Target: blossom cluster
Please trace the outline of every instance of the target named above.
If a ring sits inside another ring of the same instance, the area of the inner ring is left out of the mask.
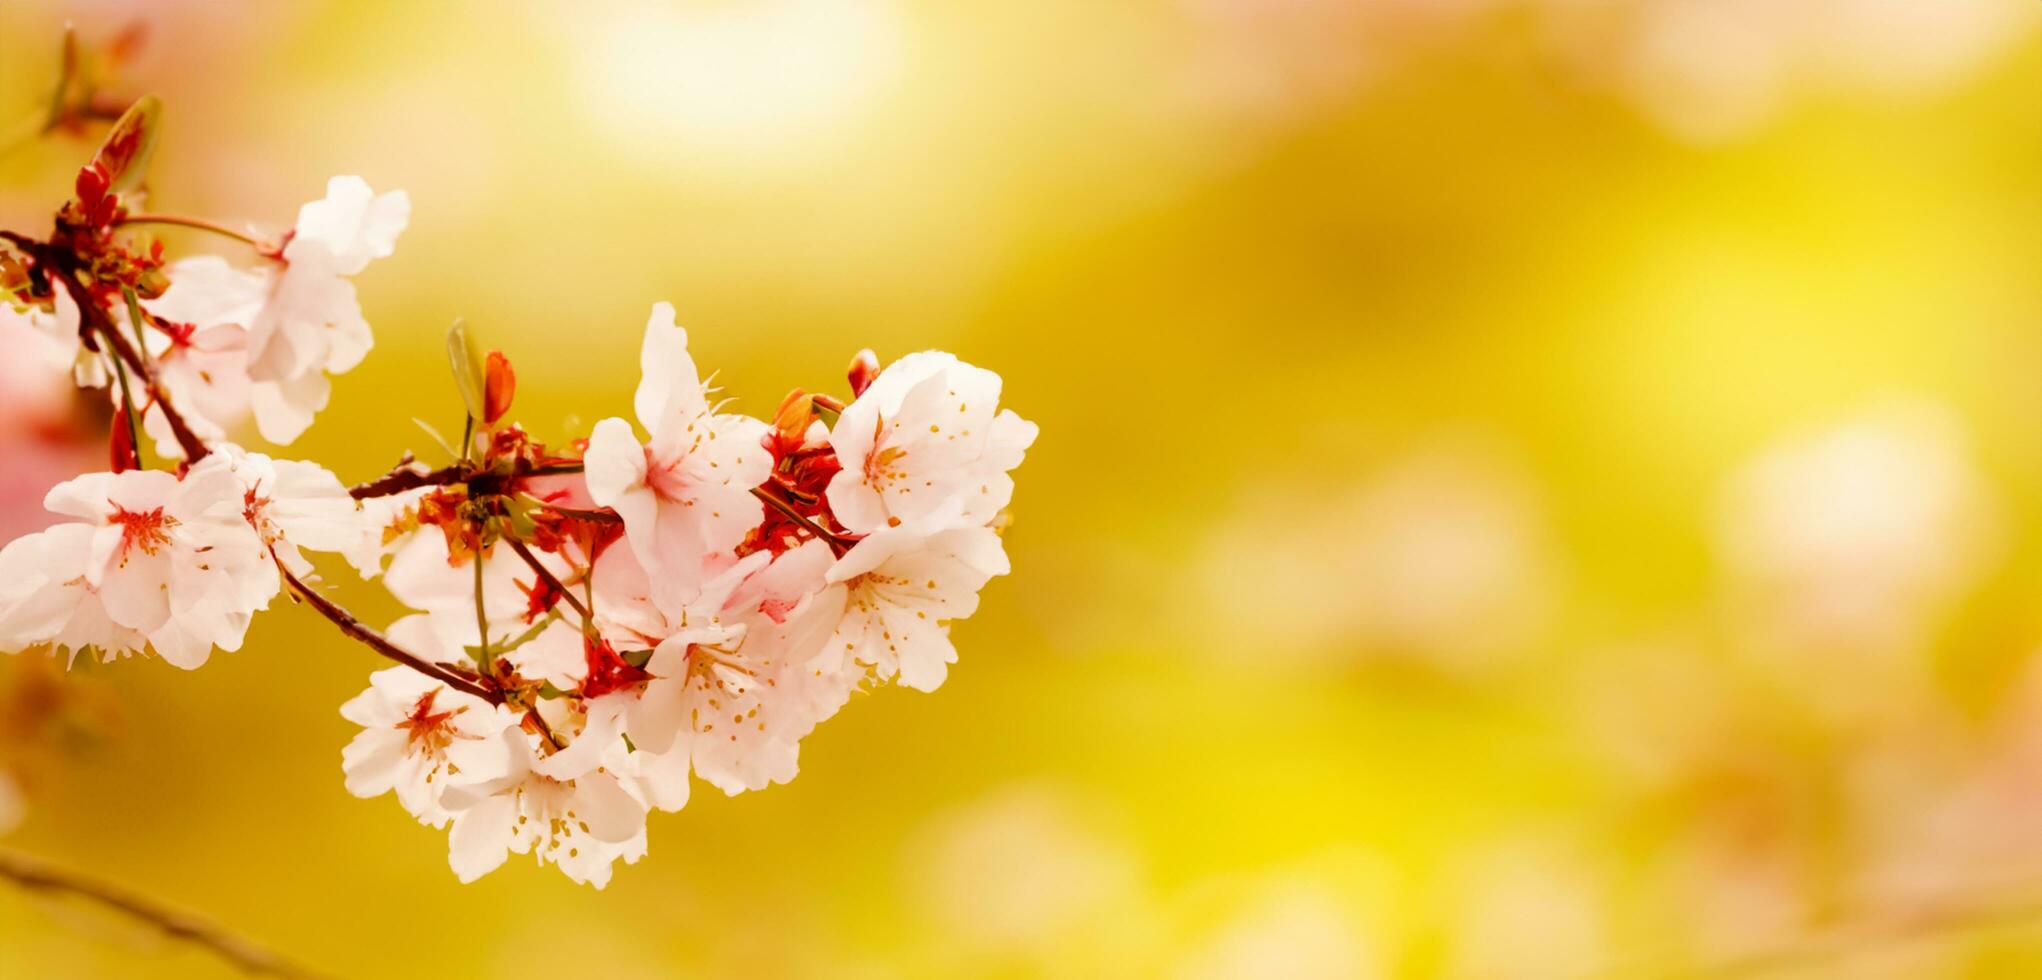
[[[731,795],[793,778],[800,740],[862,689],[889,683],[933,691],[956,659],[949,625],[974,613],[981,588],[1009,568],[1000,535],[1017,468],[1038,430],[1001,404],[1001,378],[942,352],[913,353],[883,368],[869,351],[852,359],[846,398],[795,389],[768,420],[733,413],[698,371],[671,305],[656,304],[645,327],[632,418],[605,418],[583,439],[548,447],[508,418],[517,376],[501,352],[479,353],[459,326],[447,338],[467,430],[437,467],[410,456],[379,478],[351,487],[317,463],[273,457],[228,441],[248,419],[267,443],[289,445],[326,405],[332,377],[359,364],[374,342],[350,279],[393,251],[410,215],[403,191],[377,194],[359,177],[338,177],[273,236],[141,209],[157,106],[144,99],[118,121],[44,239],[0,231],[0,314],[52,339],[79,386],[104,390],[114,406],[107,471],[81,475],[50,490],[44,506],[65,520],[0,549],[0,652],[42,648],[109,659],[150,654],[188,670],[241,645],[252,619],[286,592],[397,666],[379,671],[341,713],[363,729],[342,752],[346,789],[362,798],[390,793],[419,822],[450,830],[450,865],[465,882],[527,852],[596,887],[645,853],[647,813],[682,808],[696,778]],[[367,626],[327,596],[310,555],[335,554],[411,610],[383,631]],[[162,223],[202,228],[238,242],[235,254],[169,257],[142,229]]]

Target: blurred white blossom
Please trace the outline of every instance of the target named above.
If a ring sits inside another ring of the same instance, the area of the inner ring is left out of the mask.
[[[1053,787],[1023,785],[1006,788],[937,816],[915,833],[906,846],[906,873],[912,900],[923,915],[968,947],[1047,954],[1078,932],[1099,927],[1142,897],[1140,860],[1129,847],[1090,825],[1078,800]]]
[[[1208,935],[1190,946],[1180,957],[1171,975],[1178,980],[1256,980],[1267,977],[1283,977],[1292,980],[1351,980],[1388,975],[1389,956],[1376,937],[1364,930],[1356,912],[1335,891],[1309,878],[1280,878],[1264,883],[1253,897]]]
[[[1996,554],[1999,517],[1989,485],[1974,464],[1961,422],[1952,412],[1932,405],[1900,404],[1871,410],[1825,428],[1791,435],[1764,451],[1731,478],[1722,495],[1716,526],[1716,545],[1728,577],[1729,599],[1758,645],[1801,652],[1883,653],[1894,659],[1919,648],[1944,611],[1979,577]],[[1873,666],[1860,655],[1848,661],[1862,669]]]
[[[1200,570],[1209,607],[1260,639],[1251,647],[1260,664],[1360,657],[1405,657],[1453,672],[1481,672],[1526,651],[1548,621],[1555,599],[1556,560],[1530,478],[1502,454],[1475,442],[1446,441],[1400,458],[1360,486],[1292,480],[1268,488],[1220,524],[1209,540]]]
[[[1488,846],[1466,857],[1460,870],[1460,896],[1448,924],[1448,977],[1564,978],[1588,975],[1605,962],[1610,943],[1608,913],[1591,867],[1574,852],[1545,841],[1519,840]]]
[[[1948,89],[2012,50],[2036,20],[2037,6],[2025,0],[1816,0],[1807,3],[1770,0],[1638,0],[1626,4],[1595,0],[1533,0],[1544,16],[1542,27],[1561,56],[1578,74],[1607,84],[1674,137],[1709,144],[1748,135],[1812,95],[1888,95],[1929,94]]]

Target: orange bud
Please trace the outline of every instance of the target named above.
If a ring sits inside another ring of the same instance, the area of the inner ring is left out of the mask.
[[[779,436],[798,445],[813,418],[811,406],[815,397],[796,387],[784,398],[774,416],[774,428]]]
[[[847,377],[854,397],[861,395],[879,374],[881,367],[876,355],[871,349],[865,349],[858,352],[853,358],[847,370]]]
[[[497,350],[490,350],[486,356],[483,424],[493,424],[508,412],[515,393],[516,382],[514,370],[507,357]]]

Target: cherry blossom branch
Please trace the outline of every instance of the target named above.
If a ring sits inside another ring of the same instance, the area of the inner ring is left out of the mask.
[[[563,598],[583,619],[585,626],[591,612],[554,574],[544,567],[524,543],[515,537],[505,536],[502,540],[527,564],[545,585]]]
[[[309,587],[278,561],[278,570],[292,591],[338,627],[346,635],[370,647],[376,653],[435,679],[451,688],[493,704],[503,704],[505,700],[501,692],[474,682],[454,672],[445,665],[427,661],[398,646],[359,620],[346,610]]]
[[[357,500],[388,496],[427,486],[445,486],[464,482],[470,475],[466,467],[450,466],[430,471],[420,471],[414,467],[407,453],[407,458],[388,474],[373,481],[355,486],[349,490],[350,496]]]
[[[275,952],[209,922],[116,887],[17,854],[0,852],[0,877],[30,891],[71,896],[91,902],[151,926],[171,939],[188,942],[208,950],[248,974],[295,978],[314,978],[322,975],[288,960]]]
[[[186,216],[165,214],[129,214],[116,221],[115,225],[148,224],[171,225],[199,229],[239,240],[251,246],[260,248],[263,243],[251,235],[233,229],[227,226],[204,219]]]
[[[503,485],[504,477],[500,474],[479,472],[471,465],[456,463],[434,470],[417,469],[416,461],[407,454],[397,467],[382,477],[350,488],[349,494],[357,500],[388,496],[427,486],[444,486],[472,482],[486,482],[490,485],[480,489],[490,493],[493,488]],[[577,473],[582,471],[582,463],[573,462],[541,465],[519,470],[513,475],[517,478]]]
[[[88,328],[111,346],[115,354],[142,380],[152,403],[160,409],[189,463],[197,463],[211,451],[193,431],[165,395],[146,361],[114,324],[102,305],[93,299],[70,265],[60,258],[49,265],[72,298]],[[54,249],[37,249],[41,257],[61,256]]]
[[[587,510],[549,503],[543,503],[545,507],[563,516],[595,523],[614,524],[622,524],[622,519],[613,511],[606,509]]]

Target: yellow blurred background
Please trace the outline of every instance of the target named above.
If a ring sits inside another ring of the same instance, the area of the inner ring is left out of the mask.
[[[411,193],[412,226],[359,286],[378,347],[292,452],[362,481],[427,441],[409,420],[458,417],[440,335],[459,316],[519,365],[519,416],[540,438],[563,442],[628,405],[645,311],[666,298],[740,409],[765,416],[789,386],[840,391],[849,354],[945,348],[1006,377],[1005,402],[1043,427],[1019,477],[1010,575],[954,633],[962,659],[940,692],[862,696],[807,740],[794,783],[653,817],[650,855],[599,893],[521,860],[469,887],[446,869],[444,835],[342,789],[338,752],[355,730],[336,711],[380,663],[301,608],[259,618],[245,648],[189,675],[155,662],[77,665],[59,724],[0,727],[26,805],[1,846],[124,883],[343,976],[1128,977],[2016,976],[2042,973],[2042,45],[2033,0],[1207,0],[252,3],[0,2],[0,128],[39,111],[66,18],[91,42],[140,20],[149,35],[116,89],[167,101],[152,207],[280,228],[339,172]],[[0,888],[0,976],[221,976],[208,956],[78,905]],[[0,226],[41,232],[93,142],[58,135],[0,156]],[[376,622],[397,614],[379,588],[348,582],[341,597]],[[40,691],[39,661],[15,661],[0,689]],[[31,511],[41,492],[13,482],[0,510]]]

